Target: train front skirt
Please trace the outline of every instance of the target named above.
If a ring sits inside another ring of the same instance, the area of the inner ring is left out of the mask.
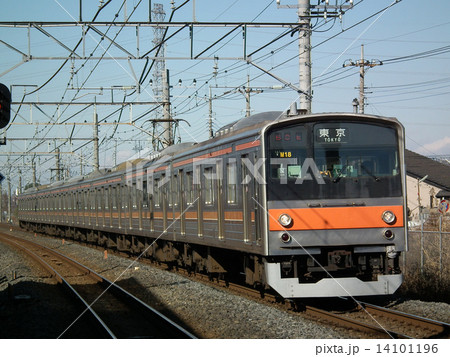
[[[301,297],[305,298],[322,297],[351,296],[388,295],[392,294],[399,288],[403,281],[403,274],[379,275],[377,281],[362,281],[355,277],[335,278],[325,278],[315,283],[299,283],[298,278],[281,278],[280,271],[280,263],[270,263],[266,262],[265,267],[266,275],[268,284],[284,298],[290,298]]]

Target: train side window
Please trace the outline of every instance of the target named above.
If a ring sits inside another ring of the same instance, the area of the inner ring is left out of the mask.
[[[97,209],[96,208],[95,202],[96,200],[96,192],[97,191],[94,190],[90,191],[90,208],[93,210]]]
[[[185,187],[186,197],[186,202],[189,206],[190,205],[193,203],[193,192],[194,194],[193,179],[192,172],[186,172],[186,183]]]
[[[128,204],[129,196],[127,191],[128,186],[121,186],[120,191],[121,189],[121,206],[124,210],[128,209]]]
[[[109,210],[109,196],[110,190],[107,186],[105,189],[104,187],[104,198],[105,210]]]
[[[174,174],[170,183],[171,188],[170,192],[169,201],[169,207],[176,206],[174,207],[178,206],[178,199],[179,201],[178,192],[178,176]]]
[[[88,209],[88,205],[89,193],[88,191],[84,191],[83,194],[83,206],[86,211]]]
[[[160,192],[159,183],[160,179],[156,179],[155,177],[154,182],[154,186],[153,190],[154,202],[155,207],[160,207]]]
[[[212,177],[213,175],[213,169],[211,168],[205,168],[204,172],[205,184],[205,194],[204,203],[207,205],[212,205],[214,202],[214,186]]]
[[[236,187],[237,178],[236,161],[231,161],[230,159],[230,161],[227,165],[227,200],[228,204],[234,204],[236,203],[237,193],[237,185]]]
[[[76,194],[77,199],[76,200],[76,209],[79,210],[82,208],[82,193],[79,191],[77,191]]]
[[[111,200],[112,208],[113,210],[117,210],[117,186],[115,186],[111,188]]]
[[[144,180],[142,182],[142,189],[143,201],[142,203],[144,208],[147,208],[148,206],[148,195],[147,186],[147,182],[148,181]]]
[[[133,209],[137,209],[137,190],[136,183],[133,183],[131,188],[131,195],[132,207]]]
[[[98,190],[97,188],[97,208],[100,210],[104,209],[103,208],[103,200],[104,196],[103,192],[103,188],[99,188]]]

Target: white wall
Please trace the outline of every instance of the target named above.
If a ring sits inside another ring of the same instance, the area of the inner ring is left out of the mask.
[[[418,179],[408,176],[407,177],[407,205],[411,212],[411,216],[413,221],[418,221],[419,219],[418,184]],[[419,185],[420,197],[420,202],[421,206],[429,209],[431,208],[436,208],[439,202],[440,201],[434,197],[440,191],[440,189],[425,182],[421,182]],[[430,205],[430,196],[433,197],[432,203],[432,207]]]

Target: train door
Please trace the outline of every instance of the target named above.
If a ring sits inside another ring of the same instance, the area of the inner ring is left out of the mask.
[[[127,224],[129,228],[132,228],[132,220],[133,200],[133,187],[129,187],[128,185],[124,185],[123,188],[123,203],[125,204],[124,211],[126,212]]]
[[[147,181],[148,193],[148,204],[149,212],[150,228],[150,232],[154,232],[155,229],[154,224],[154,219],[155,205],[156,205],[155,201],[157,193],[155,188],[153,176],[148,175]]]
[[[178,185],[179,191],[178,199],[179,201],[180,223],[180,234],[185,237],[186,231],[186,221],[185,216],[186,202],[185,191],[184,174],[183,170],[179,170],[178,177],[179,177],[179,181]]]
[[[162,185],[160,185],[160,190],[162,201],[163,220],[163,224],[162,231],[166,232],[168,225],[167,221],[168,207],[167,197],[168,185],[170,188],[170,185],[164,184],[165,182],[165,176],[163,173],[161,176],[161,181]]]
[[[218,237],[221,241],[225,238],[224,231],[224,203],[223,180],[223,160],[221,159],[216,161],[216,188],[215,192],[216,194],[215,200],[217,207],[217,215],[218,223],[217,221],[218,229]]]
[[[197,234],[199,238],[203,238],[203,198],[202,187],[201,170],[201,166],[199,165],[194,167],[196,171],[194,175],[198,178],[194,185],[195,187],[195,195],[197,207]]]
[[[173,234],[173,238],[175,241],[180,231],[180,222],[179,218],[180,214],[179,209],[179,199],[178,197],[179,193],[179,189],[178,185],[179,175],[174,173],[171,178],[169,186],[169,205],[171,213],[168,215],[172,219],[169,225]]]
[[[94,189],[95,197],[95,218],[96,216],[95,222],[95,226],[98,227],[103,219],[103,215],[102,204],[103,197],[102,193],[101,188],[96,188],[98,189]]]
[[[143,230],[143,228],[144,216],[147,209],[147,203],[148,205],[147,196],[147,183],[145,179],[144,181],[144,176],[141,176],[141,177],[138,182],[137,196],[138,200],[137,199],[138,208],[139,230]]]
[[[81,200],[81,195],[80,191],[76,190],[74,194],[74,213],[76,216],[76,223],[79,224],[81,220],[80,219]]]
[[[109,226],[110,220],[110,206],[109,191],[109,187],[103,187],[104,206],[103,209],[103,227]]]
[[[123,223],[122,214],[123,210],[122,208],[121,197],[121,193],[122,187],[119,183],[116,187],[116,202],[118,225],[119,228],[122,228],[122,221]]]
[[[241,156],[241,169],[242,205],[243,227],[243,237],[245,243],[250,243],[255,240],[255,233],[254,229],[255,223],[255,210],[254,210],[256,202],[255,201],[255,181],[254,174],[249,170],[253,166],[254,160],[253,155],[246,154]]]
[[[84,226],[88,225],[89,221],[89,212],[88,208],[89,204],[89,192],[88,190],[84,190],[83,193],[83,222]]]

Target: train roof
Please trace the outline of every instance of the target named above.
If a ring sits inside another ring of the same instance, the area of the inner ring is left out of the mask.
[[[148,167],[157,163],[163,163],[168,161],[175,156],[183,157],[191,154],[197,151],[207,151],[213,147],[254,135],[258,135],[271,124],[277,124],[288,123],[294,120],[303,120],[307,121],[319,117],[329,116],[330,118],[349,117],[353,116],[357,118],[362,116],[367,119],[378,120],[382,119],[397,123],[401,125],[397,119],[364,114],[352,113],[324,113],[303,115],[299,115],[294,113],[290,115],[289,111],[269,111],[242,118],[226,125],[219,129],[214,137],[202,142],[198,143],[189,142],[176,144],[168,147],[159,152],[154,152],[146,157],[126,161],[110,169],[104,169],[96,170],[85,176],[79,176],[62,181],[58,181],[51,184],[42,185],[25,192],[27,194],[47,189],[52,189],[64,185],[75,185],[83,181],[89,181],[94,180],[99,177],[103,177],[109,174],[114,175],[120,175],[127,170],[128,165],[135,167],[139,166],[143,168]]]

